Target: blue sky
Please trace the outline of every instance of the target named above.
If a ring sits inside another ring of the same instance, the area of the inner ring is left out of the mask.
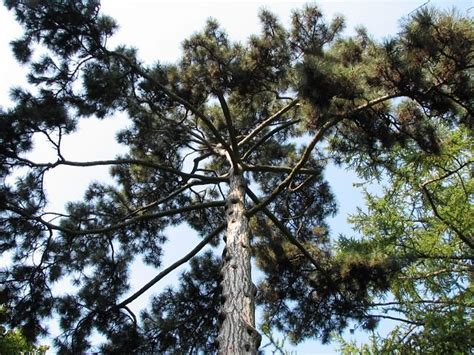
[[[230,38],[244,43],[251,34],[259,31],[258,10],[264,7],[277,14],[284,23],[288,23],[291,9],[301,7],[306,1],[202,1],[102,0],[102,11],[115,18],[120,26],[119,32],[111,41],[111,45],[122,43],[134,46],[139,50],[139,56],[145,63],[162,62],[174,62],[180,57],[180,43],[190,35],[203,27],[208,17],[214,17],[227,31]],[[400,19],[427,2],[426,0],[368,1],[317,1],[328,19],[337,14],[343,14],[347,21],[347,34],[357,25],[364,25],[372,36],[379,39],[386,38],[397,33]],[[82,123],[78,132],[64,140],[63,153],[72,160],[108,159],[125,150],[114,141],[114,133],[128,123],[124,116],[99,122],[92,119]],[[90,180],[108,180],[107,169],[84,169],[62,168],[46,176],[46,188],[51,202],[51,209],[60,209],[66,201],[80,199]],[[0,106],[9,107],[8,91],[11,86],[24,83],[25,69],[16,64],[11,55],[8,43],[21,32],[3,6],[0,10],[0,22],[3,28],[0,32],[0,78]],[[357,180],[353,174],[336,169],[329,169],[327,174],[337,198],[340,209],[339,215],[330,222],[333,234],[352,232],[346,222],[347,214],[352,212],[363,203],[361,193],[352,184]],[[170,242],[166,245],[164,265],[168,265],[192,249],[194,241],[199,241],[188,228],[184,227],[171,231]],[[291,349],[300,354],[335,354],[334,345],[322,346],[317,342],[307,342]],[[132,288],[138,288],[154,276],[154,271],[138,263],[133,273]],[[456,6],[463,14],[473,6],[473,1],[429,1],[432,6],[447,9]],[[44,162],[51,154],[39,138],[31,158]],[[140,301],[132,305],[136,309],[140,309],[154,292],[150,292]],[[162,282],[158,287],[174,282],[180,269]],[[86,131],[88,144],[84,144]],[[357,334],[357,340],[363,338]]]

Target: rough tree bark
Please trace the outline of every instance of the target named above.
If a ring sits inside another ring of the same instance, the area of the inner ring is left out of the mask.
[[[256,288],[251,279],[251,259],[249,243],[249,232],[248,219],[245,214],[245,193],[246,183],[241,171],[230,170],[230,186],[227,199],[226,210],[226,217],[227,227],[225,240],[226,244],[223,254],[222,277],[222,286],[223,304],[221,310],[222,322],[218,338],[219,354],[256,354],[262,338],[255,328],[255,298]]]

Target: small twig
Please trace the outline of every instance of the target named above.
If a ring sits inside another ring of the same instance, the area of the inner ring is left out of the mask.
[[[431,0],[427,0],[427,1],[413,10],[409,13],[408,12],[408,16],[417,11],[426,5],[431,2]]]

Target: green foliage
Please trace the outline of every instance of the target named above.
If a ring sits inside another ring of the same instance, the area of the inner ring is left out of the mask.
[[[346,355],[372,355],[389,353],[392,354],[399,354],[397,347],[397,340],[392,336],[382,338],[373,333],[370,336],[370,342],[367,344],[363,344],[359,347],[355,341],[346,341],[343,337],[339,336],[335,336],[335,340],[338,342],[339,346],[338,350],[341,354]]]
[[[35,350],[31,345],[30,346],[22,334],[19,330],[12,330],[14,331],[9,331],[5,333],[0,336],[0,350],[2,354],[17,354],[23,351],[27,352]]]
[[[46,346],[37,346],[33,344],[28,341],[20,330],[16,329],[7,330],[3,325],[5,321],[8,317],[8,312],[4,306],[0,306],[0,353],[7,355],[14,355],[22,353],[28,353],[34,355],[44,355],[50,347]]]
[[[185,353],[193,353],[201,351],[212,353],[217,350],[217,345],[214,340],[218,333],[220,293],[220,279],[219,274],[221,260],[213,256],[211,252],[207,252],[200,257],[193,259],[190,264],[191,270],[182,274],[180,280],[180,287],[174,290],[169,288],[153,299],[150,310],[142,313],[146,338],[146,347],[147,351],[163,352],[174,351]]]
[[[213,251],[191,261],[191,270],[183,274],[179,288],[164,290],[139,319],[126,307],[172,270],[191,259],[206,245],[216,248],[224,227],[229,175],[243,173],[248,182],[246,209],[252,236],[251,251],[263,276],[256,295],[263,310],[264,329],[269,335],[279,329],[294,343],[313,337],[328,341],[352,321],[371,331],[380,319],[395,314],[408,325],[397,329],[388,339],[398,339],[400,351],[461,352],[472,346],[459,330],[473,327],[468,311],[472,306],[472,198],[473,22],[458,15],[422,9],[405,22],[399,34],[381,44],[373,39],[360,27],[352,37],[343,36],[343,18],[325,22],[318,6],[307,6],[293,13],[291,25],[286,29],[270,11],[260,12],[261,31],[243,44],[233,42],[214,19],[183,43],[183,57],[173,65],[143,64],[132,47],[109,48],[107,41],[117,27],[112,19],[100,13],[99,1],[4,1],[25,31],[11,46],[18,60],[29,66],[28,80],[36,90],[14,89],[15,108],[0,113],[0,250],[13,260],[0,274],[2,303],[12,311],[6,323],[30,341],[46,333],[46,320],[56,313],[63,333],[55,342],[60,353],[86,353],[95,330],[110,340],[101,349],[106,353],[215,351],[219,297],[219,263]],[[326,219],[338,212],[334,197],[323,171],[330,161],[355,169],[365,181],[382,181],[386,187],[381,196],[367,194],[367,208],[351,218],[362,237],[358,239],[341,238],[335,246]],[[119,111],[126,112],[132,124],[118,134],[117,140],[129,147],[128,153],[107,161],[73,162],[60,151],[63,136],[73,132],[79,120],[92,116],[104,118]],[[92,183],[81,201],[67,203],[64,213],[48,212],[44,181],[47,172],[63,166],[84,167],[110,165],[114,184]],[[159,270],[162,266],[162,247],[168,226],[190,225],[203,239],[186,257],[162,271],[140,290],[130,290],[128,277],[132,263],[137,257]],[[45,163],[30,161],[28,154],[36,135],[46,136],[58,159]],[[73,283],[71,294],[56,295],[52,287],[58,280]],[[377,339],[373,345],[386,350],[395,343]]]
[[[396,349],[402,353],[411,352],[434,353],[464,353],[473,347],[471,338],[464,335],[474,329],[471,316],[473,293],[471,271],[474,211],[471,200],[474,190],[471,170],[473,149],[471,132],[464,129],[450,130],[440,123],[439,130],[444,132],[440,156],[421,155],[412,149],[398,149],[391,152],[384,190],[380,196],[366,193],[367,211],[361,210],[350,220],[363,236],[363,240],[341,241],[340,248],[363,256],[368,249],[398,261],[402,266],[400,274],[391,281],[390,290],[393,300],[376,303],[376,308],[388,315],[402,316],[412,323],[394,330],[390,337],[398,339]],[[389,340],[379,339],[383,345]]]

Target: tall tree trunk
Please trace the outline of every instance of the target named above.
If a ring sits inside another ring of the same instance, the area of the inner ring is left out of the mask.
[[[256,354],[261,337],[255,328],[255,298],[256,288],[251,279],[251,259],[249,243],[249,229],[248,220],[245,214],[245,194],[246,182],[241,172],[235,173],[231,169],[230,187],[227,199],[226,212],[227,229],[226,234],[226,246],[223,253],[222,278],[222,293],[224,300],[221,311],[222,322],[218,337],[219,349],[219,354]]]

